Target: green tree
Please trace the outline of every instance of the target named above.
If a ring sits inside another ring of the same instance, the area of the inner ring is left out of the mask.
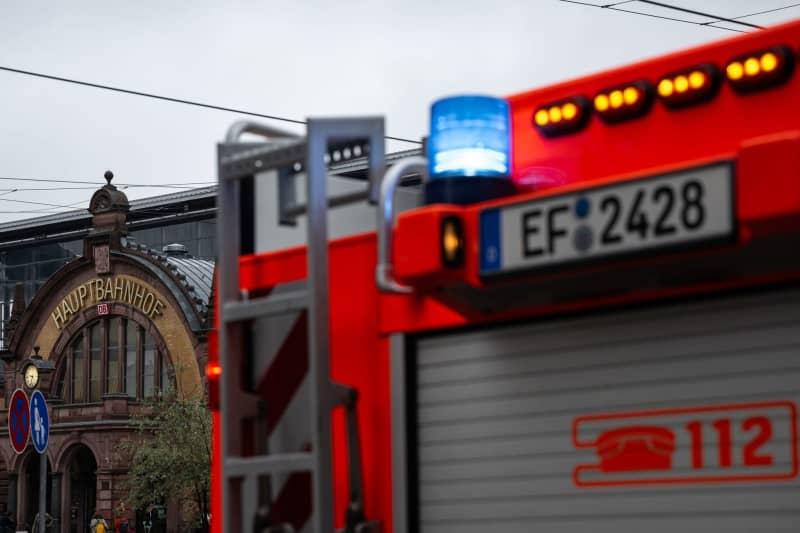
[[[207,531],[208,525],[211,448],[211,416],[204,398],[181,398],[171,392],[161,398],[145,403],[133,419],[137,431],[135,436],[124,443],[121,448],[132,460],[127,485],[130,503],[139,508],[146,508],[152,504],[162,504],[169,500],[178,502],[183,511],[193,508],[192,519],[193,523]]]

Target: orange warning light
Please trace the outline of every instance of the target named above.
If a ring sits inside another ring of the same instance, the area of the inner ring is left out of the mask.
[[[666,75],[657,83],[657,93],[662,102],[669,108],[681,108],[710,100],[716,93],[719,87],[720,74],[717,68],[710,64],[703,64]],[[743,69],[745,67],[738,65]]]

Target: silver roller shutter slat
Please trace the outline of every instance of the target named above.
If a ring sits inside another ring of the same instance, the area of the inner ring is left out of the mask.
[[[592,459],[595,450],[575,449],[572,440],[572,421],[579,416],[640,410],[787,400],[800,403],[800,290],[791,289],[631,310],[445,335],[423,339],[418,342],[416,384],[421,532],[613,532],[683,533],[700,532],[800,531],[800,485],[797,478],[787,481],[716,483],[578,488],[572,481],[573,467]],[[792,434],[788,411],[776,411],[770,447],[789,450]],[[790,471],[792,463],[789,453],[775,459],[773,467]],[[715,453],[716,442],[703,442],[708,458]],[[673,471],[692,473],[690,465],[674,464]],[[744,446],[739,434],[733,438],[734,451]],[[659,422],[672,425],[670,416]]]

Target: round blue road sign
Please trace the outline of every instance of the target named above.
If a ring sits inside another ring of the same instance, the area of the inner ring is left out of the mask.
[[[39,390],[35,390],[31,396],[30,403],[31,439],[37,452],[41,454],[45,453],[48,444],[49,436],[49,419],[46,401],[44,396]]]
[[[9,437],[11,442],[12,447],[17,454],[23,453],[27,447],[30,431],[30,415],[28,399],[26,393],[21,389],[16,389],[12,394],[9,407],[8,420]]]

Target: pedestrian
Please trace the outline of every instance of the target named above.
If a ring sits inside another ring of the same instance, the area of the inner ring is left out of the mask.
[[[31,533],[38,533],[39,531],[40,515],[41,514],[37,513],[34,518],[33,524],[31,528]],[[45,513],[45,528],[49,528],[52,526],[54,519],[49,513]]]
[[[90,533],[108,533],[108,525],[100,513],[96,511],[90,523]]]

